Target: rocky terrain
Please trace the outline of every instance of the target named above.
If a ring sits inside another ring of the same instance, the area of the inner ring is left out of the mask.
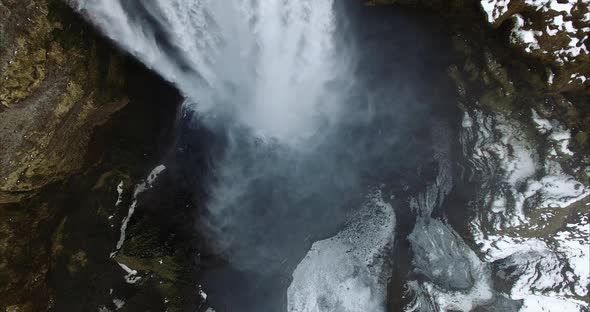
[[[1,0],[0,5],[0,311],[84,311],[113,310],[122,307],[124,297],[130,310],[164,304],[165,297],[171,307],[181,307],[180,292],[187,288],[196,293],[196,286],[187,281],[191,265],[182,254],[191,251],[177,248],[182,225],[168,231],[170,219],[183,213],[176,212],[161,216],[148,210],[138,214],[131,220],[130,206],[145,207],[140,196],[142,188],[156,187],[150,172],[173,145],[171,138],[181,98],[174,88],[117,49],[83,21],[61,0],[35,0],[29,1]],[[140,277],[125,278],[129,266],[151,273],[139,281]],[[125,234],[139,233],[122,246]]]
[[[467,282],[465,290],[449,291],[447,286],[438,282],[436,274],[416,260],[410,274],[426,275],[426,282],[420,278],[407,284],[411,300],[406,306],[409,311],[454,310],[469,311],[479,306],[482,311],[518,310],[523,311],[587,311],[589,302],[590,269],[589,184],[590,163],[589,152],[590,97],[588,40],[590,15],[588,3],[583,1],[492,1],[470,2],[402,1],[369,1],[372,5],[392,3],[442,12],[452,34],[458,61],[447,70],[456,85],[460,107],[464,111],[459,140],[462,158],[456,165],[459,174],[455,179],[455,188],[474,193],[474,197],[452,192],[446,208],[439,210],[438,215],[460,234],[459,245],[465,241],[475,253],[477,258],[468,261],[473,279],[483,281],[482,285]],[[410,236],[413,248],[430,244],[442,244]],[[461,208],[455,207],[457,198],[467,198],[468,202]],[[471,251],[446,255],[452,258]]]
[[[500,37],[504,42],[514,46],[527,60],[532,60],[545,67],[545,73],[541,73],[550,90],[561,92],[570,91],[588,93],[590,70],[589,60],[588,34],[590,30],[590,5],[585,1],[560,1],[546,0],[540,1],[520,0],[442,1],[416,0],[370,0],[365,2],[370,5],[383,4],[398,4],[435,10],[449,18],[452,25],[473,23],[474,28],[470,32],[486,25],[496,31],[486,33],[492,37]]]
[[[78,20],[63,8],[60,2],[31,1],[27,7],[16,1],[4,1],[0,5],[2,12],[2,42],[0,48],[1,81],[0,90],[2,140],[0,156],[0,203],[9,203],[33,195],[46,185],[64,178],[82,169],[93,128],[106,122],[111,115],[126,105],[129,100],[123,92],[124,77],[119,74],[121,58],[114,50],[101,49],[95,39],[85,34],[93,31],[82,25],[77,25]]]
[[[455,35],[455,49],[464,64],[457,64],[457,68],[451,68],[451,76],[458,79],[455,75],[457,70],[465,72],[466,76],[473,82],[478,78],[484,78],[486,88],[492,83],[501,84],[505,97],[513,101],[515,91],[526,89],[527,93],[535,99],[513,103],[516,107],[545,105],[552,106],[544,110],[544,114],[553,114],[577,133],[581,133],[574,144],[587,149],[587,105],[590,86],[590,56],[588,44],[590,28],[590,7],[586,1],[497,1],[491,0],[473,1],[385,0],[371,0],[365,2],[370,5],[393,4],[437,11],[448,21],[449,31]],[[492,101],[492,95],[487,93],[486,100],[481,100],[482,106],[494,101],[495,110],[507,108],[504,100]],[[461,94],[467,90],[463,79],[457,81]],[[478,72],[487,71],[486,75],[479,77]],[[545,97],[550,97],[551,103],[545,103]]]

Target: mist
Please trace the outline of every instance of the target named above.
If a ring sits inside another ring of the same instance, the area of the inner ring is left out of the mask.
[[[377,192],[388,201],[395,196],[393,189],[407,190],[419,184],[432,156],[430,132],[427,126],[439,101],[437,90],[428,89],[435,77],[427,77],[432,68],[444,68],[445,59],[428,59],[438,41],[416,37],[429,37],[414,24],[411,18],[373,15],[365,18],[364,25],[357,24],[360,15],[367,14],[358,1],[314,0],[287,1],[275,0],[199,0],[160,0],[147,2],[136,0],[71,0],[72,4],[114,41],[179,88],[186,98],[183,110],[191,114],[180,122],[204,125],[215,137],[207,147],[210,161],[204,181],[207,195],[206,208],[200,212],[195,230],[205,237],[210,249],[227,263],[203,273],[203,283],[212,307],[221,311],[277,311],[287,306],[287,291],[293,271],[314,242],[335,235],[352,221],[368,195]],[[390,33],[395,40],[378,39],[375,34]],[[385,308],[380,301],[365,306]],[[406,26],[414,29],[411,34],[404,31]],[[183,164],[191,173],[191,163]]]

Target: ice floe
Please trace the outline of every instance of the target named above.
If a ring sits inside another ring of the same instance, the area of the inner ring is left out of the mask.
[[[391,273],[391,248],[394,238],[395,217],[392,207],[381,199],[381,192],[376,192],[368,198],[367,202],[358,214],[346,228],[335,236],[321,241],[315,242],[305,257],[299,264],[293,274],[293,280],[288,289],[288,312],[332,312],[385,311],[386,292],[388,279]]]
[[[414,273],[419,273],[422,278],[409,281],[406,285],[406,294],[410,299],[410,303],[404,307],[404,311],[411,312],[460,311],[468,312],[480,308],[476,311],[516,311],[521,306],[520,302],[494,290],[491,274],[490,264],[480,260],[476,254],[450,226],[442,221],[434,219],[424,219],[419,221],[409,238],[414,256]]]

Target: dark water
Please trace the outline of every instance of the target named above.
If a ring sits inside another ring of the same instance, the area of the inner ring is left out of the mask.
[[[281,311],[286,309],[286,291],[291,281],[291,274],[313,242],[334,235],[348,219],[370,187],[381,186],[388,195],[397,195],[398,238],[395,274],[390,287],[394,312],[411,256],[404,236],[411,231],[414,217],[403,199],[420,191],[434,179],[436,166],[433,158],[431,128],[434,121],[450,122],[456,118],[453,90],[445,71],[451,61],[448,37],[437,18],[416,12],[386,7],[377,8],[367,7],[351,2],[338,2],[341,47],[357,56],[353,76],[342,78],[356,81],[355,88],[348,92],[345,103],[350,116],[339,126],[326,132],[327,139],[314,148],[310,155],[299,155],[285,147],[261,144],[246,131],[237,139],[240,149],[226,149],[228,138],[222,135],[209,133],[198,125],[198,116],[186,116],[178,145],[183,147],[176,165],[178,173],[188,179],[205,174],[207,183],[215,183],[219,160],[226,157],[248,174],[255,175],[260,168],[266,173],[249,185],[234,215],[226,217],[240,219],[240,223],[226,224],[226,235],[232,238],[232,249],[220,249],[210,236],[207,211],[202,208],[195,228],[204,238],[201,254],[202,267],[199,279],[208,295],[208,302],[217,311]],[[200,178],[193,181],[198,192],[197,197],[207,199],[207,189]],[[196,142],[206,142],[206,153],[194,146]],[[196,162],[187,150],[200,151]],[[204,162],[210,167],[202,168]]]
[[[208,304],[218,312],[232,311],[286,311],[286,291],[291,282],[291,274],[313,242],[335,235],[359,206],[370,188],[381,187],[385,198],[395,197],[397,225],[394,275],[389,286],[390,311],[397,311],[401,303],[402,286],[412,260],[406,237],[412,229],[415,217],[407,206],[407,198],[421,191],[435,178],[436,164],[433,158],[431,125],[436,122],[451,123],[457,118],[452,87],[444,71],[451,62],[448,36],[437,18],[427,14],[387,7],[366,7],[355,1],[339,1],[336,5],[338,16],[338,45],[355,59],[351,77],[340,77],[345,81],[353,81],[354,88],[346,89],[343,101],[347,114],[336,127],[326,128],[317,144],[304,153],[279,144],[261,142],[246,129],[238,134],[233,130],[206,128],[199,115],[187,109],[176,111],[179,95],[169,87],[141,91],[158,83],[140,79],[130,85],[138,96],[134,105],[120,113],[114,122],[117,126],[109,126],[96,137],[118,137],[118,142],[107,141],[97,146],[97,151],[113,144],[115,152],[108,154],[108,162],[79,187],[90,189],[102,170],[110,170],[112,164],[118,164],[122,172],[133,166],[135,179],[142,179],[156,164],[163,163],[167,168],[154,188],[142,195],[141,205],[129,223],[132,233],[143,233],[152,242],[144,246],[148,258],[150,248],[181,254],[186,260],[178,282],[183,304],[192,310],[199,305],[198,284],[208,295]],[[56,289],[56,308],[68,310],[93,309],[110,300],[109,289],[127,298],[126,308],[130,311],[163,310],[165,306],[156,285],[145,284],[139,289],[123,282],[123,273],[107,256],[119,235],[116,230],[90,233],[70,241],[72,251],[92,243],[97,262],[78,279],[68,278],[66,259],[51,273]],[[213,196],[212,187],[219,183],[222,170],[230,162],[244,176],[258,176],[248,183],[226,220],[234,220],[224,225],[210,215],[209,204]],[[67,207],[111,205],[114,188],[107,193],[79,196],[85,192],[74,188],[63,201]],[[75,215],[68,231],[83,233],[85,228],[102,228],[86,219],[87,213],[80,212]],[[140,124],[123,125],[125,120],[142,120]],[[145,102],[163,106],[140,107]],[[119,136],[116,131],[129,131]]]

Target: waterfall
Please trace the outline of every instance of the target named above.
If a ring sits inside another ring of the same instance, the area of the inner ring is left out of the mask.
[[[81,12],[115,42],[178,87],[188,97],[187,105],[209,118],[229,120],[249,128],[259,136],[292,143],[313,135],[324,124],[336,118],[339,108],[330,87],[342,74],[336,55],[334,40],[335,21],[332,0],[305,0],[295,1],[273,0],[258,1],[252,0],[156,0],[150,1],[128,0],[69,0],[74,8]]]
[[[404,19],[366,20],[371,27],[345,32],[340,27],[352,27],[337,7],[346,3],[332,0],[69,0],[70,4],[117,44],[178,87],[186,97],[184,109],[193,111],[197,122],[212,132],[216,138],[205,147],[213,153],[206,183],[208,195],[205,211],[200,216],[197,229],[211,249],[228,263],[225,267],[202,272],[203,287],[213,308],[223,306],[240,311],[381,311],[385,309],[388,278],[392,270],[391,249],[394,244],[395,216],[392,207],[401,207],[406,192],[424,172],[407,168],[422,168],[430,157],[430,137],[421,137],[433,100],[421,85],[431,65],[414,56],[428,49],[408,49],[407,41],[416,39],[405,31]],[[399,42],[376,39],[372,32],[387,32],[396,31]],[[339,254],[338,258],[319,256],[324,250]],[[355,35],[361,37],[362,48],[358,48]],[[401,189],[398,200],[391,188]],[[311,297],[306,294],[325,288]],[[349,294],[359,295],[351,300]]]
[[[204,286],[213,292],[211,298],[215,300],[215,290],[236,287],[236,291],[243,292],[266,285],[264,289],[248,295],[249,299],[231,298],[244,311],[273,311],[281,304],[269,303],[281,299],[280,289],[287,290],[284,284],[314,240],[336,231],[346,221],[345,204],[354,198],[362,199],[364,194],[355,190],[360,187],[359,165],[371,162],[370,157],[363,158],[357,151],[367,149],[363,142],[341,134],[344,125],[358,132],[356,118],[368,126],[374,113],[358,109],[342,123],[340,117],[355,82],[350,71],[351,57],[338,48],[336,33],[337,23],[333,0],[223,0],[69,0],[71,5],[111,39],[146,65],[177,86],[186,97],[184,108],[195,112],[199,121],[223,139],[223,153],[214,157],[207,207],[207,216],[200,220],[199,229],[237,272],[231,273],[233,280],[216,287],[223,279],[215,275]],[[367,128],[362,135],[371,137],[374,130]],[[387,146],[377,145],[372,148],[380,151]],[[235,283],[241,273],[245,282]],[[379,155],[383,153],[366,151],[368,155]]]
[[[458,82],[456,58],[444,52],[469,37],[456,33],[451,41],[441,22],[428,13],[416,24],[418,12],[397,13],[390,6],[369,10],[360,1],[322,0],[65,0],[123,49],[176,86],[185,96],[180,130],[189,134],[178,140],[197,144],[177,144],[171,154],[198,149],[199,165],[193,167],[188,156],[173,168],[166,166],[167,174],[182,176],[173,182],[183,185],[194,198],[199,250],[208,255],[199,259],[198,297],[208,301],[199,310],[262,312],[379,312],[395,309],[410,311],[513,311],[563,296],[569,300],[588,293],[579,282],[589,274],[575,262],[587,255],[566,244],[574,237],[564,230],[547,242],[528,236],[531,229],[497,227],[508,217],[525,225],[525,208],[569,206],[587,195],[587,188],[562,171],[556,152],[543,161],[519,128],[510,124],[506,116],[487,116],[463,103],[458,106],[466,111],[460,131],[448,122],[457,122],[456,94],[450,87],[447,72]],[[548,137],[547,123],[553,128],[551,144],[566,150],[571,135],[554,121],[542,120],[534,111],[533,120]],[[128,223],[136,208],[134,196],[113,254],[123,250]],[[469,179],[457,178],[455,166],[474,169]],[[134,282],[141,269],[120,265]],[[460,146],[452,144],[458,130]],[[196,175],[199,182],[183,183]],[[554,286],[552,281],[570,281]],[[479,57],[476,50],[468,58]]]

